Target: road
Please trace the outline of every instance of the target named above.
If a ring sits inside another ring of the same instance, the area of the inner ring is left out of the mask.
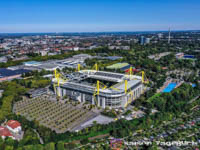
[[[43,144],[44,144],[43,140],[40,136],[36,129],[33,129],[33,130],[37,135],[40,140],[40,143]]]

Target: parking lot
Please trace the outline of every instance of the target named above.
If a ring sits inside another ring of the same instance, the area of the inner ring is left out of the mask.
[[[25,117],[29,120],[35,120],[39,121],[40,124],[53,130],[57,132],[58,133],[63,133],[69,130],[69,131],[72,130],[84,122],[88,119],[94,117],[95,113],[85,109],[76,107],[77,106],[73,106],[70,104],[64,104],[60,102],[47,100],[49,98],[44,96],[42,97],[31,99],[26,99],[15,103],[13,109],[14,113],[21,115]]]

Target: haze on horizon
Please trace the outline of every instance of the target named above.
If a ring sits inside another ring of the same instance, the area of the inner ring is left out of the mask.
[[[40,32],[85,32],[130,31],[149,31],[166,30],[170,27],[174,30],[196,30],[200,29],[200,22],[199,18],[200,10],[200,0],[194,0],[156,0],[149,2],[149,0],[66,0],[58,0],[60,1],[52,0],[13,0],[7,1],[0,1],[0,33],[9,33]]]

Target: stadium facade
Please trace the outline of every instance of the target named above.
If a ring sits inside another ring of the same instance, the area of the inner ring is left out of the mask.
[[[59,86],[55,86],[56,93],[61,97],[67,96],[72,100],[78,101],[81,102],[88,102],[92,104],[97,105],[103,108],[109,107],[112,108],[116,108],[125,107],[130,103],[141,95],[144,91],[145,87],[142,81],[142,77],[140,76],[120,74],[121,73],[114,73],[102,71],[86,70],[81,70],[83,71],[75,72],[66,76],[67,80],[62,80],[58,81],[60,82]],[[54,85],[57,81],[58,80],[54,77],[53,81]]]

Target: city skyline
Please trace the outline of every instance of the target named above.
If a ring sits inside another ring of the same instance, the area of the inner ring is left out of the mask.
[[[22,0],[20,1],[14,0],[8,2],[6,1],[0,2],[0,13],[4,15],[0,15],[0,33],[9,33],[44,32],[103,32],[126,31],[158,31],[167,30],[170,26],[172,30],[198,30],[200,25],[200,21],[197,19],[200,12],[200,3],[196,0],[186,1],[188,0],[175,0],[177,1],[168,0],[164,2],[160,0],[156,0],[150,3],[145,0],[126,0],[125,2],[121,0],[107,0],[95,1],[88,0],[80,1],[82,0],[71,1],[73,0],[65,1],[61,0],[61,1],[50,0],[36,1],[31,0],[29,1]]]

